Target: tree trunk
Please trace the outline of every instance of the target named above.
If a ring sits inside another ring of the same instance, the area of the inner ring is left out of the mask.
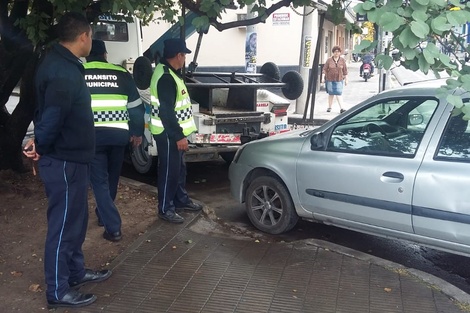
[[[33,118],[35,108],[33,79],[37,63],[37,59],[32,51],[23,51],[23,53],[18,53],[15,62],[18,65],[10,72],[17,74],[18,72],[23,73],[20,88],[20,101],[14,110],[11,115],[7,113],[5,107],[1,114],[0,123],[0,170],[7,169],[11,169],[15,171],[22,172],[26,170],[23,163],[22,150],[22,143],[27,131],[29,125]],[[3,90],[2,92],[12,94],[11,90]],[[1,97],[6,95],[0,95]]]

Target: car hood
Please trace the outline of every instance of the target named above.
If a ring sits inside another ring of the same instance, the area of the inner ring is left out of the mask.
[[[312,130],[295,130],[284,133],[275,135],[258,140],[253,141],[245,144],[241,157],[246,163],[255,166],[267,165],[272,161],[277,162],[274,160],[284,159],[294,161],[304,143],[310,136]]]
[[[295,129],[297,130],[293,130],[278,134],[263,138],[264,139],[258,140],[255,142],[264,141],[270,141],[285,140],[291,138],[304,138],[311,134],[311,133],[315,131],[315,129],[307,129],[309,130],[303,129]]]

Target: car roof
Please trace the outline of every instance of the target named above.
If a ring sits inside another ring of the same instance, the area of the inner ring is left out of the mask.
[[[381,98],[387,97],[406,96],[435,96],[437,89],[445,85],[448,78],[443,78],[439,79],[434,79],[422,81],[406,84],[406,85],[384,91],[379,94]],[[462,90],[453,94],[462,95],[466,91]]]

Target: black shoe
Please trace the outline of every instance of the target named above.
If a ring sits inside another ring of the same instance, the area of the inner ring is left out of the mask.
[[[176,212],[179,213],[185,211],[183,210],[190,211],[198,211],[202,210],[203,206],[202,205],[191,201],[191,202],[188,203],[181,207],[176,208]]]
[[[48,305],[48,309],[52,309],[62,307],[71,307],[69,308],[78,307],[82,307],[91,304],[96,301],[97,297],[92,294],[84,294],[72,289],[68,292],[67,292],[61,300],[47,300]]]
[[[346,110],[345,109],[341,109],[340,112],[340,113],[344,113]]]
[[[120,231],[112,233],[108,233],[107,231],[104,231],[103,236],[103,238],[109,241],[116,242],[121,240],[122,236],[121,232]]]
[[[111,276],[112,272],[113,271],[109,270],[94,271],[90,269],[86,269],[85,271],[85,275],[80,281],[70,282],[69,283],[70,287],[77,288],[75,287],[80,287],[88,283],[93,282],[95,283],[103,281],[107,279]]]
[[[168,211],[163,214],[162,213],[158,213],[159,218],[166,221],[173,223],[182,223],[184,222],[184,218],[179,215],[176,212]]]

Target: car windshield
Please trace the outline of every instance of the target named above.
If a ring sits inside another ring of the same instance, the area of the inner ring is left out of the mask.
[[[384,100],[365,106],[363,110],[348,118],[339,123],[333,131],[327,149],[332,151],[368,154],[393,155],[405,157],[413,157],[438,104],[438,100],[434,98],[424,97],[403,97],[401,98]]]
[[[348,123],[358,123],[368,121],[377,121],[381,120],[394,113],[397,109],[401,107],[407,102],[409,102],[409,99],[405,100],[392,100],[382,103],[380,103],[359,113],[348,120]]]

